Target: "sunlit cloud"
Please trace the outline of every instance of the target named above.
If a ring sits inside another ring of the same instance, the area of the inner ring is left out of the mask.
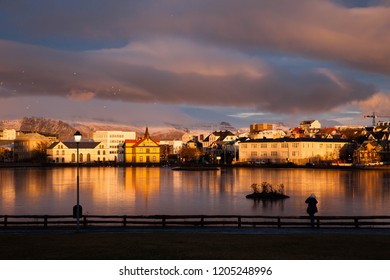
[[[242,119],[254,117],[260,116],[264,116],[266,114],[262,113],[258,113],[244,112],[246,113],[241,113],[230,115],[228,116],[236,118],[242,118]]]
[[[93,92],[88,92],[75,90],[71,90],[67,97],[68,97],[69,100],[74,101],[86,101],[94,98],[96,94]]]
[[[370,98],[366,100],[353,102],[353,104],[360,108],[363,112],[368,113],[377,112],[381,112],[386,115],[390,115],[390,92],[387,93],[383,92],[378,92],[378,93],[374,95]]]

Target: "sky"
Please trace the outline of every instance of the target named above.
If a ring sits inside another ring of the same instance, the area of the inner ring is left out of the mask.
[[[140,126],[206,126],[225,121],[237,127],[248,127],[252,123],[269,122],[297,126],[301,120],[319,119],[325,126],[340,125],[369,125],[372,120],[363,116],[374,112],[384,118],[390,115],[390,0],[204,0],[190,1],[176,0],[54,1],[50,0],[20,1],[0,0],[0,119],[7,120],[30,116],[76,121],[107,122]]]

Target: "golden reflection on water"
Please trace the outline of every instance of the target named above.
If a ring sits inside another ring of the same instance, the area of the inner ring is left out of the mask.
[[[319,202],[318,206],[320,215],[390,215],[390,172],[378,170],[366,171],[357,171],[301,169],[248,169],[244,168],[222,169],[218,171],[173,171],[167,168],[80,168],[80,201],[84,213],[93,214],[109,214],[128,215],[141,214],[145,215],[160,214],[232,214],[265,215],[306,215],[304,199],[312,193],[316,194]],[[1,197],[0,214],[69,214],[76,201],[76,168],[54,168],[52,169],[0,169]],[[285,184],[284,192],[291,197],[283,201],[273,202],[256,202],[246,199],[245,195],[252,191],[250,187],[252,183],[260,184],[266,181],[274,186]]]

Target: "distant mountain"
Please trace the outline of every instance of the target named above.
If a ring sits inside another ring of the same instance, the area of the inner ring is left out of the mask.
[[[92,138],[93,132],[100,130],[133,131],[139,136],[143,135],[145,131],[145,127],[139,127],[130,125],[81,121],[79,122],[58,120],[54,119],[33,117],[25,117],[18,120],[0,120],[0,130],[5,129],[13,129],[21,131],[33,131],[56,134],[61,141],[71,139],[73,139],[73,135],[77,130],[81,132],[84,138]],[[230,123],[224,122],[209,124],[196,124],[192,126],[184,126],[176,124],[167,123],[165,127],[149,127],[149,132],[152,138],[162,140],[179,140],[186,133],[201,134],[205,137],[213,131],[222,130],[229,130],[234,133],[237,131]]]
[[[85,138],[92,138],[93,132],[100,130],[130,131],[134,131],[138,136],[142,136],[146,129],[133,126],[120,124],[101,123],[93,122],[67,122],[60,120],[32,117],[25,117],[18,120],[0,120],[0,130],[7,129],[14,129],[20,131],[34,131],[46,133],[57,134],[60,141],[71,139],[73,139],[73,135],[77,130],[81,132]],[[160,128],[150,128],[149,131],[152,137],[158,139],[181,139],[181,136],[185,133],[183,130],[171,128]]]
[[[39,132],[50,133],[58,135],[59,139],[64,140],[72,137],[75,132],[75,128],[68,124],[60,120],[56,120],[43,118],[28,117],[24,117],[20,122],[20,126],[19,131],[35,131]]]

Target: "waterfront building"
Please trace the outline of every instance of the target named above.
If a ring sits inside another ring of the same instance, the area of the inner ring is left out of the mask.
[[[126,139],[129,140],[136,140],[136,133],[127,131],[97,131],[93,133],[93,140],[96,142],[101,142],[108,149],[108,153],[106,156],[106,160],[111,161],[118,162],[123,162],[124,160],[123,151],[124,153],[123,147],[123,143],[124,145]]]
[[[3,129],[5,130],[0,130],[0,140],[12,140],[16,139],[17,133],[15,129]]]
[[[52,137],[47,137],[38,133],[28,133],[19,135],[15,138],[14,143],[13,160],[16,162],[28,161],[33,160],[44,160],[46,154],[46,150],[48,146],[49,146],[53,139]]]
[[[160,163],[160,148],[159,141],[151,139],[148,129],[146,127],[145,133],[143,137],[137,140],[125,140],[124,148],[125,158],[126,163]]]
[[[47,153],[48,161],[52,163],[75,163],[77,155],[77,143],[72,141],[73,142],[55,142],[50,145],[47,149]],[[83,142],[79,142],[79,163],[95,163],[104,162],[108,161],[108,150],[105,145],[100,142],[85,142],[81,141]]]
[[[340,154],[348,148],[350,144],[350,141],[342,139],[297,138],[296,138],[282,138],[278,139],[258,139],[245,141],[239,143],[239,161],[243,162],[276,163],[289,163],[289,162],[300,165],[303,165],[307,163],[315,163],[325,161],[336,161],[340,160]]]

